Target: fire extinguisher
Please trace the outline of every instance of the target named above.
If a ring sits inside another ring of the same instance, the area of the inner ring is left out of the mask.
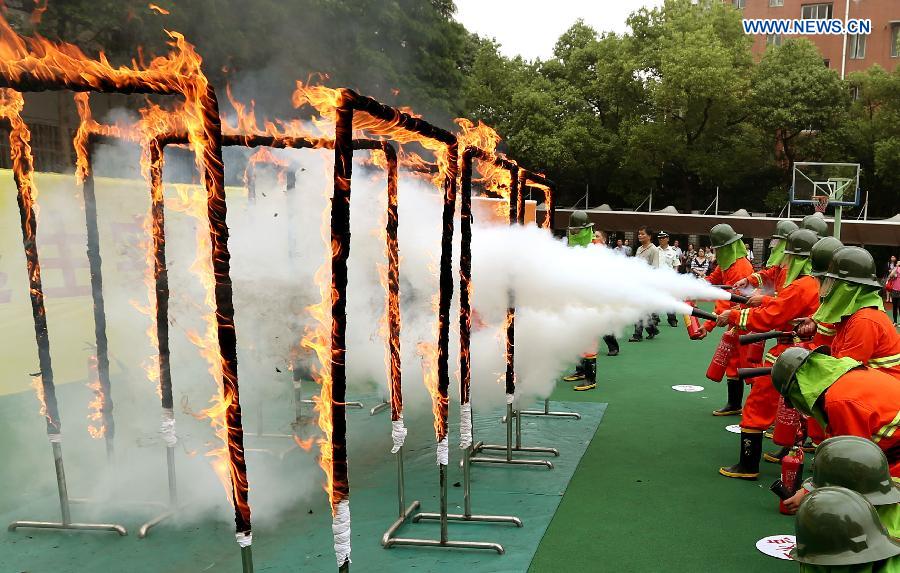
[[[699,319],[692,314],[685,314],[683,317],[689,336],[691,340],[697,340],[701,338],[701,329]],[[689,306],[695,307],[694,303],[691,301],[686,301]]]
[[[782,458],[781,480],[786,491],[784,491],[792,496],[797,492],[802,485],[803,474],[804,454],[802,448],[794,446],[789,453]],[[779,501],[779,512],[786,515],[790,515],[793,513],[787,510],[783,499]]]
[[[765,351],[765,341],[760,341],[745,346],[744,351],[745,363],[749,366],[753,366],[762,364]]]
[[[720,342],[714,354],[711,362],[707,370],[706,377],[715,382],[720,382],[725,375],[728,363],[738,344],[738,336],[735,329],[730,329],[724,333]]]
[[[800,412],[786,405],[783,397],[780,397],[777,413],[775,427],[773,434],[773,442],[779,446],[788,447],[795,445],[797,436],[801,429],[802,419]]]

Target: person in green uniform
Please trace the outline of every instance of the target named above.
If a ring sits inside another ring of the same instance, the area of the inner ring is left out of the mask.
[[[593,225],[585,211],[578,210],[571,213],[567,233],[567,245],[571,247],[586,247],[592,243],[594,234]],[[580,362],[573,373],[564,376],[563,380],[569,382],[576,382],[575,390],[589,390],[596,387],[596,371],[597,353],[595,349],[582,355]]]
[[[828,235],[828,225],[823,215],[817,213],[804,217],[799,228],[808,229],[813,231],[818,235],[819,239]]]
[[[861,494],[843,487],[826,486],[817,489],[808,495],[800,505],[795,522],[796,546],[790,553],[790,558],[800,563],[800,573],[900,573],[900,542],[890,536],[880,520],[875,508]]]

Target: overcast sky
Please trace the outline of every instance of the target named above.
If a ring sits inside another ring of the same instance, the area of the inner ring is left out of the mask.
[[[625,21],[630,13],[644,6],[654,6],[662,4],[662,0],[456,0],[458,20],[469,30],[483,36],[495,38],[502,46],[502,53],[510,57],[520,55],[527,59],[541,58],[548,59],[552,54],[553,47],[559,36],[579,18],[599,31],[612,31],[623,34],[627,29]]]

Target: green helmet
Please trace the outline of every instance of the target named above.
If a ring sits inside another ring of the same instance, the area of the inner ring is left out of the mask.
[[[828,225],[823,216],[819,214],[805,216],[801,223],[801,228],[811,230],[814,232],[820,237],[827,235],[828,231]]]
[[[808,417],[812,413],[804,411],[790,401],[791,388],[797,384],[796,373],[813,352],[829,355],[831,349],[827,346],[820,346],[812,351],[802,347],[795,346],[787,349],[779,355],[772,367],[771,374],[772,382],[777,391],[783,396],[787,405],[798,409]]]
[[[736,233],[729,224],[722,223],[714,226],[710,232],[711,247],[715,249],[720,248],[733,243],[741,239],[743,235]]]
[[[829,278],[866,286],[881,288],[881,284],[877,279],[875,262],[871,254],[863,248],[857,247],[846,247],[834,254],[828,269],[823,276]]]
[[[896,541],[889,536],[874,507],[861,494],[842,487],[823,487],[808,495],[800,505],[795,522],[796,546],[790,553],[791,558],[801,563],[824,566],[836,566],[862,564],[884,560],[900,554],[900,541]]]
[[[784,250],[785,254],[808,257],[813,246],[820,239],[813,231],[806,229],[799,229],[792,232],[788,237],[787,244]]]
[[[780,220],[776,225],[775,231],[772,236],[773,239],[786,239],[791,233],[799,228],[797,224],[791,220]]]
[[[593,226],[586,212],[581,210],[576,210],[571,213],[568,225],[569,229],[582,229],[586,227]]]
[[[810,251],[810,257],[812,264],[812,270],[811,274],[816,277],[822,276],[828,269],[830,263],[835,252],[844,246],[840,240],[829,236],[821,239],[813,245]]]
[[[812,487],[841,486],[860,493],[873,505],[889,505],[900,503],[900,490],[895,486],[891,477],[889,463],[882,449],[869,439],[845,435],[830,438],[822,442],[817,448],[813,468]]]

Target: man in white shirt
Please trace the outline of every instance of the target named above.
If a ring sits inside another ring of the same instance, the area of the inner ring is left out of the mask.
[[[652,242],[652,233],[645,225],[638,228],[637,237],[640,244],[635,252],[635,257],[643,260],[653,268],[659,268],[660,264],[659,250]],[[655,313],[648,318],[646,327],[648,340],[654,338],[659,332],[658,326],[659,318]],[[644,319],[635,324],[635,329],[634,334],[629,340],[629,342],[638,342],[643,341]]]
[[[659,257],[660,267],[670,267],[677,273],[680,263],[679,252],[673,247],[669,245],[669,235],[664,231],[660,231],[657,236],[659,243]],[[668,324],[672,327],[677,327],[678,323],[677,316],[673,313],[667,313]]]

